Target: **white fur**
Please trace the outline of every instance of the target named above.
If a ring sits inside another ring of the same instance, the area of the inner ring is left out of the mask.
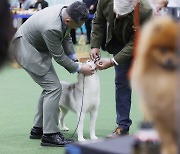
[[[60,121],[60,129],[66,131],[70,129],[66,127],[64,122],[64,118],[68,111],[70,110],[77,113],[77,120],[79,120],[80,113],[81,111],[82,101],[83,99],[83,106],[79,124],[77,130],[78,137],[78,141],[85,141],[85,140],[83,136],[83,126],[85,115],[88,111],[90,114],[90,138],[93,139],[97,139],[97,138],[95,134],[95,128],[96,120],[100,98],[100,86],[99,77],[96,72],[93,75],[85,76],[79,72],[78,76],[78,80],[76,83],[72,83],[72,84],[62,81],[61,80],[62,88],[62,93],[59,106],[60,106],[60,118],[59,123]],[[93,62],[92,61],[88,61],[89,64],[93,67],[95,67]],[[84,96],[83,93],[83,88],[84,90]]]

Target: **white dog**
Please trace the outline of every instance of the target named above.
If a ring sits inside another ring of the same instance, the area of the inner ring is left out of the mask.
[[[80,73],[78,75],[78,80],[76,83],[72,83],[72,84],[62,81],[61,80],[62,88],[62,93],[59,105],[60,107],[60,129],[66,131],[70,129],[65,126],[64,119],[65,115],[67,114],[68,110],[70,110],[77,113],[77,117],[79,124],[77,129],[78,141],[85,141],[84,137],[83,136],[83,126],[85,115],[88,111],[90,114],[90,138],[93,139],[97,139],[96,135],[95,134],[95,128],[96,120],[100,98],[100,86],[99,77],[96,72],[92,75],[90,75],[86,76]],[[96,67],[93,61],[87,61],[92,67]],[[81,106],[82,108],[82,113],[81,110]],[[79,121],[79,117],[80,117],[80,121]]]

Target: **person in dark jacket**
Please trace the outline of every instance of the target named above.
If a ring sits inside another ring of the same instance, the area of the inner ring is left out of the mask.
[[[92,21],[93,17],[90,15],[93,15],[95,13],[98,0],[83,0],[83,1],[87,6],[89,9],[90,17],[85,23],[85,25],[87,33],[87,42],[85,43],[89,44],[90,42],[90,38],[92,25]]]
[[[134,16],[134,11],[139,10],[139,14],[140,26],[152,16],[152,10],[149,4],[146,0],[103,0],[99,0],[97,6],[94,19],[93,18],[93,23],[91,35],[91,54],[90,52],[91,59],[97,59],[97,57],[101,58],[99,49],[102,43],[105,30],[106,32],[106,38],[105,47],[108,52],[113,55],[113,58],[102,59],[98,62],[96,62],[97,66],[96,68],[100,70],[107,69],[114,66],[115,70],[115,87],[116,93],[115,91],[116,107],[116,120],[117,126],[115,130],[114,130],[112,134],[108,135],[108,138],[114,138],[119,136],[124,135],[129,133],[129,129],[132,123],[130,118],[131,98],[131,89],[129,85],[128,77],[127,73],[131,65],[133,47],[134,45],[134,33],[139,27],[135,27],[133,22]]]

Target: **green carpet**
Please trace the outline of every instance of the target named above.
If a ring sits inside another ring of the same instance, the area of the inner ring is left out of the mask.
[[[64,154],[64,148],[41,147],[40,144],[40,140],[29,140],[29,134],[30,130],[33,124],[33,120],[36,109],[37,101],[41,92],[41,88],[35,83],[23,69],[15,69],[8,66],[0,71],[0,105],[1,103],[0,112],[0,154]],[[100,77],[101,87],[101,98],[97,120],[96,127],[96,134],[99,138],[103,138],[107,135],[112,132],[116,125],[115,123],[116,113],[115,115],[114,82],[114,69],[113,68],[98,72]],[[138,100],[135,94],[133,94],[132,99],[132,103],[131,118],[133,122],[131,127],[130,134],[133,134],[137,129],[138,125],[142,119],[142,115],[139,109]],[[75,82],[77,74],[69,74],[65,69],[54,62],[54,65],[60,80],[64,80],[70,82]],[[76,114],[69,112],[65,120],[67,126],[71,130],[63,134],[67,137],[71,137],[76,127],[77,123]],[[85,138],[89,138],[89,115],[87,115],[85,120],[84,133]],[[73,137],[77,142],[77,134]],[[104,58],[109,55],[103,54]]]

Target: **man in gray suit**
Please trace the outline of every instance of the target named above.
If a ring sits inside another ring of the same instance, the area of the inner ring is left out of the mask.
[[[25,69],[36,83],[40,85],[43,89],[38,103],[37,112],[34,119],[34,126],[30,133],[30,139],[41,139],[41,146],[63,146],[74,141],[65,139],[61,133],[58,126],[59,102],[62,91],[62,87],[53,66],[52,61],[52,56],[56,62],[62,66],[71,73],[80,72],[86,75],[90,75],[94,73],[94,69],[88,64],[81,65],[73,61],[76,57],[71,38],[69,34],[71,28],[75,28],[79,27],[88,19],[89,15],[88,9],[84,3],[77,1],[67,7],[60,5],[53,6],[42,10],[36,13],[27,20],[18,30],[14,37],[12,44],[15,50],[14,55],[19,64]]]

